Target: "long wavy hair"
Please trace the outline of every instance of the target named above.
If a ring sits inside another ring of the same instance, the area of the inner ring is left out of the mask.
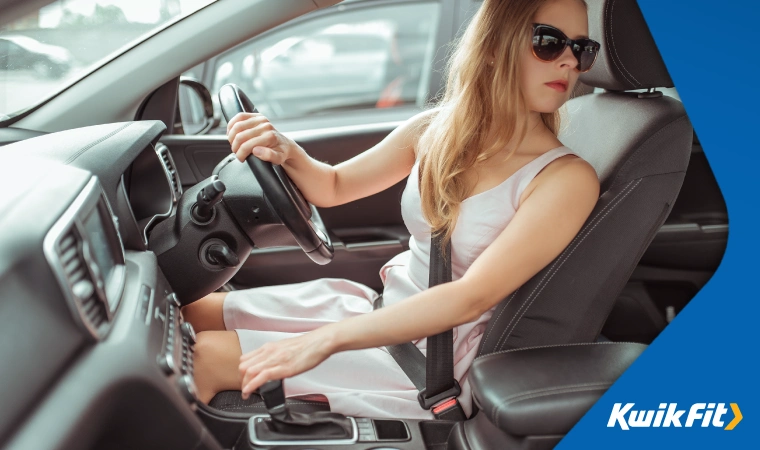
[[[509,158],[528,133],[529,110],[520,88],[519,79],[519,59],[521,51],[530,45],[533,18],[542,5],[550,0],[485,0],[456,44],[447,64],[445,93],[436,105],[437,112],[428,116],[425,129],[416,141],[420,156],[420,191],[423,215],[431,226],[433,235],[442,235],[441,244],[443,252],[450,240],[459,214],[460,206],[472,189],[464,179],[477,163],[488,159],[504,149],[515,135],[517,144],[506,154]],[[550,113],[541,113],[541,120],[555,136],[559,134],[562,112],[558,110]],[[492,131],[492,124],[501,124]]]

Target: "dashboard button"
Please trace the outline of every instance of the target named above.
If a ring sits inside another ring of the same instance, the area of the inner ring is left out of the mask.
[[[169,303],[170,304],[180,309],[181,305],[181,304],[177,297],[175,293],[170,293],[166,298]]]
[[[188,338],[190,344],[195,344],[196,340],[196,335],[193,327],[191,323],[187,322],[183,322],[180,327],[182,334],[183,335]]]
[[[158,364],[162,371],[167,375],[171,375],[176,373],[176,367],[174,361],[173,355],[170,353],[163,353],[158,356]]]
[[[185,397],[188,402],[193,403],[197,400],[197,390],[191,375],[184,375],[178,379],[178,384],[181,394]]]

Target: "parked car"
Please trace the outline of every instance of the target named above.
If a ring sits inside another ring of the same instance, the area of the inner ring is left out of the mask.
[[[65,75],[71,68],[73,61],[72,55],[67,49],[54,45],[42,43],[28,36],[16,35],[0,35],[0,70],[10,71],[29,70],[44,78],[59,78]]]
[[[230,153],[215,98],[222,84],[237,83],[281,131],[292,137],[314,158],[336,165],[377,144],[401,123],[427,107],[443,89],[442,71],[450,44],[481,2],[474,0],[308,0],[240,2],[207,0],[154,25],[127,46],[112,49],[109,57],[44,98],[35,97],[0,120],[0,243],[0,399],[0,447],[10,449],[222,449],[272,448],[279,444],[255,439],[250,430],[267,410],[259,395],[243,402],[238,391],[221,392],[208,406],[197,401],[193,378],[194,332],[178,310],[206,288],[233,289],[291,283],[323,277],[348,278],[381,291],[378,268],[408,246],[409,234],[400,215],[399,200],[405,181],[373,196],[329,209],[313,209],[334,249],[330,264],[315,265],[276,214],[291,204],[270,199],[245,164],[219,165]],[[681,103],[657,88],[672,88],[656,49],[636,44],[637,55],[624,66],[635,75],[642,65],[659,74],[658,85],[635,88],[623,81],[597,83],[577,92],[568,109],[572,126],[560,138],[591,161],[603,181],[600,202],[577,239],[562,255],[501,305],[471,373],[479,412],[465,421],[357,419],[355,436],[339,448],[508,448],[534,444],[542,448],[554,445],[714,274],[726,247],[728,228],[725,202]],[[614,0],[620,6],[604,25],[612,38],[638,41],[649,32],[633,0]],[[190,218],[200,190],[212,183],[216,175],[229,186],[224,203],[207,223]],[[595,387],[578,394],[548,395],[520,410],[504,399],[533,397],[516,389],[552,389],[570,384]],[[319,394],[285,403],[303,414],[329,410],[330,406]],[[239,261],[224,267],[204,257],[212,244],[227,245]],[[279,448],[316,448],[325,442],[284,442]],[[552,319],[560,310],[575,318],[562,327]],[[586,0],[597,13],[613,0]],[[602,38],[602,23],[592,22],[591,31]],[[168,2],[154,0],[152,6],[168,11]],[[33,17],[41,0],[25,6]],[[27,78],[29,89],[42,80]],[[181,84],[183,75],[199,82]],[[607,65],[607,78],[618,72]]]

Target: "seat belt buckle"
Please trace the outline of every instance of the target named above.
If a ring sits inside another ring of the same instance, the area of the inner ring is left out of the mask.
[[[446,390],[429,398],[426,395],[427,388],[421,390],[418,394],[418,401],[423,409],[428,410],[447,400],[456,399],[461,393],[461,388],[457,380],[453,378],[453,386]]]
[[[461,406],[457,398],[455,397],[444,401],[432,407],[431,411],[436,419],[441,420],[463,421],[467,419]]]

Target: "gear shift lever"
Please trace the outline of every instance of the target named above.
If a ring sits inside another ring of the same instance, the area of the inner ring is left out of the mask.
[[[354,429],[353,422],[342,414],[323,411],[314,412],[309,414],[289,411],[285,403],[283,380],[276,380],[265,383],[259,390],[271,419],[267,421],[260,421],[255,424],[256,437],[260,440],[267,441],[309,441],[347,439],[353,439]]]
[[[284,388],[282,380],[272,380],[274,381],[269,381],[259,388],[259,393],[263,399],[268,412],[272,418],[272,422],[275,427],[279,424],[287,423],[291,418],[285,402]]]

